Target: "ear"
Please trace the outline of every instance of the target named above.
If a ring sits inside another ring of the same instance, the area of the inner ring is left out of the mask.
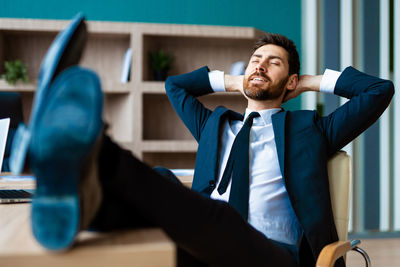
[[[286,85],[287,90],[293,90],[297,87],[298,81],[298,75],[296,74],[292,74],[291,76],[290,74],[288,81]]]

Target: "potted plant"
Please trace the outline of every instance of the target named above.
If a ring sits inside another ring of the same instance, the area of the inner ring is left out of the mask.
[[[27,66],[19,60],[18,59],[14,61],[5,61],[4,65],[5,67],[5,72],[2,76],[2,78],[6,80],[6,82],[12,85],[14,85],[16,82],[20,80],[24,82],[28,82],[29,80],[27,74]]]
[[[154,79],[157,81],[165,81],[169,70],[170,70],[174,59],[172,55],[166,53],[162,50],[157,50],[159,51],[150,52],[149,55],[151,69],[153,70],[154,75]]]

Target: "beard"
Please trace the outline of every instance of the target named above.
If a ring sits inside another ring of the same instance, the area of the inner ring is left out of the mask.
[[[279,98],[284,92],[284,88],[289,78],[289,76],[286,77],[281,80],[275,85],[270,85],[268,84],[266,87],[261,85],[252,85],[251,86],[249,78],[250,79],[251,76],[248,78],[245,78],[244,83],[244,94],[249,98],[253,100],[261,100],[259,101],[268,100],[274,100]],[[268,82],[271,83],[271,79],[265,75],[258,72],[257,76],[262,76],[268,80]]]

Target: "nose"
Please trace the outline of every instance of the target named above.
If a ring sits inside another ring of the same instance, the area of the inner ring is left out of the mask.
[[[256,71],[261,72],[265,72],[266,70],[266,69],[260,62],[256,67]]]

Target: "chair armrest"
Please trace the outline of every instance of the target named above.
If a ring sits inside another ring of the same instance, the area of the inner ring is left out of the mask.
[[[346,241],[339,241],[326,245],[322,250],[317,260],[316,267],[332,267],[335,263],[338,258],[344,256],[348,251],[352,250],[357,252],[361,254],[365,261],[365,266],[370,267],[371,265],[371,261],[367,253],[357,245],[361,244],[360,240],[348,240]]]
[[[334,266],[335,263],[338,258],[345,255],[346,253],[352,249],[351,243],[350,239],[346,241],[339,241],[326,245],[322,250],[318,257],[316,265],[318,267],[330,267]]]

